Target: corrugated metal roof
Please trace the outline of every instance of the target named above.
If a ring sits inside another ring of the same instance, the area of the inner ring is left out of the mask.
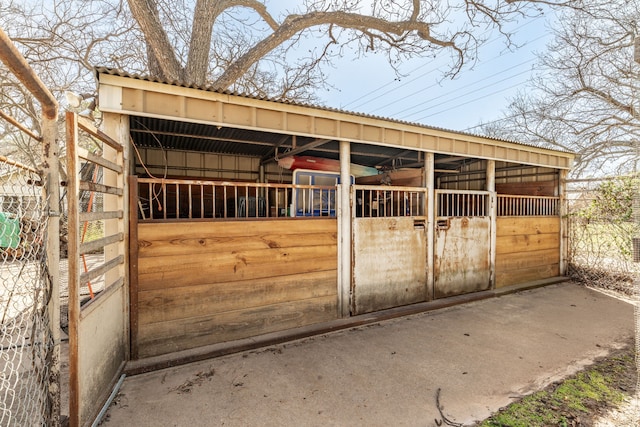
[[[299,103],[287,100],[249,95],[215,88],[211,86],[200,86],[178,81],[172,81],[161,79],[155,77],[143,76],[139,74],[134,74],[115,69],[104,67],[96,67],[95,70],[97,74],[106,74],[152,82],[218,93],[271,102],[283,104],[287,104],[352,115],[354,116],[368,118],[409,125],[437,131],[450,132],[461,135],[484,138],[491,140],[515,144],[532,147],[545,148],[537,145],[524,143],[516,141],[490,137],[483,135],[442,128],[433,126],[428,126],[421,123],[412,122],[380,116],[373,115],[334,108],[319,105]],[[569,151],[554,149],[556,151],[570,153]]]

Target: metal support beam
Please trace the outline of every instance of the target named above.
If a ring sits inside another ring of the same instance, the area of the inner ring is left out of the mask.
[[[426,196],[426,203],[425,210],[427,218],[426,236],[427,254],[426,266],[427,276],[427,300],[432,300],[434,297],[434,255],[435,233],[435,179],[434,170],[435,166],[434,157],[434,153],[426,152],[424,156],[424,185],[427,189]]]
[[[496,280],[496,256],[497,240],[496,236],[497,226],[497,198],[495,182],[496,169],[494,160],[488,160],[486,168],[486,191],[490,192],[489,196],[490,200],[489,206],[490,226],[490,250],[489,254],[490,258],[490,285],[493,290],[495,288]]]
[[[58,104],[55,98],[29,65],[10,39],[4,30],[0,28],[0,58],[7,67],[38,100],[41,104],[43,116],[47,119],[57,120],[58,112]]]
[[[283,137],[270,149],[268,153],[262,156],[260,161],[262,165],[270,162],[275,161],[275,156],[278,148],[283,144],[290,138],[292,138],[288,135],[287,135]]]
[[[326,139],[320,139],[313,141],[302,146],[300,146],[291,150],[284,154],[287,156],[290,156],[295,155],[308,150],[318,147],[327,143],[331,141],[332,140]]]
[[[351,224],[352,218],[350,202],[351,182],[350,165],[351,161],[350,144],[348,141],[340,141],[340,182],[339,193],[340,203],[338,212],[339,236],[339,261],[338,308],[340,317],[348,317],[350,314],[350,301],[352,268],[352,245]]]

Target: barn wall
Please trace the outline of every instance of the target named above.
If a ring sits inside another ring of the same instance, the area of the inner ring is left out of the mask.
[[[337,318],[337,221],[333,219],[301,220],[147,223],[139,224],[138,293],[138,353],[141,358],[323,322]]]
[[[140,148],[139,153],[142,160],[148,171],[156,177],[164,177],[166,165],[166,175],[171,177],[209,179],[214,180],[224,180],[257,181],[259,177],[259,167],[262,160],[258,157],[188,151],[152,149]],[[282,170],[276,163],[272,162],[265,165],[265,177],[270,182],[291,182],[291,172]],[[136,174],[144,177],[147,173],[140,163],[140,159],[136,158]]]
[[[497,222],[496,253],[496,288],[528,282],[558,276],[560,272],[560,217],[498,217]]]
[[[558,170],[550,168],[520,165],[512,163],[496,161],[495,181],[496,189],[499,194],[519,194],[555,196],[554,191],[557,186]],[[463,190],[486,190],[486,174],[487,160],[482,160],[469,163],[461,167],[458,174],[444,174],[440,176],[438,188],[442,189]],[[545,183],[543,194],[529,191],[535,183]]]

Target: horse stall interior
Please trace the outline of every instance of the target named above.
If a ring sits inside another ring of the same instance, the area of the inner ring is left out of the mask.
[[[178,352],[402,306],[552,278],[563,274],[564,250],[562,206],[564,176],[573,159],[572,154],[493,139],[327,109],[270,101],[153,81],[104,69],[99,72],[101,110],[109,113],[110,125],[130,137],[129,180],[129,307],[131,359],[172,356]],[[283,158],[305,165],[302,157],[316,165],[299,169],[284,167]]]

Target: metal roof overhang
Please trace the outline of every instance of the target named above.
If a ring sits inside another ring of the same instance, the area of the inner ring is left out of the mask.
[[[339,141],[352,141],[352,162],[372,166],[390,166],[394,163],[404,166],[420,162],[420,152],[435,152],[437,163],[454,165],[466,159],[488,159],[558,169],[570,169],[574,157],[572,153],[547,149],[511,142],[334,110],[254,98],[110,73],[98,72],[99,84],[99,104],[101,112],[124,114],[130,116],[130,131],[137,146],[198,151],[257,156],[266,161],[288,152],[338,159]]]

